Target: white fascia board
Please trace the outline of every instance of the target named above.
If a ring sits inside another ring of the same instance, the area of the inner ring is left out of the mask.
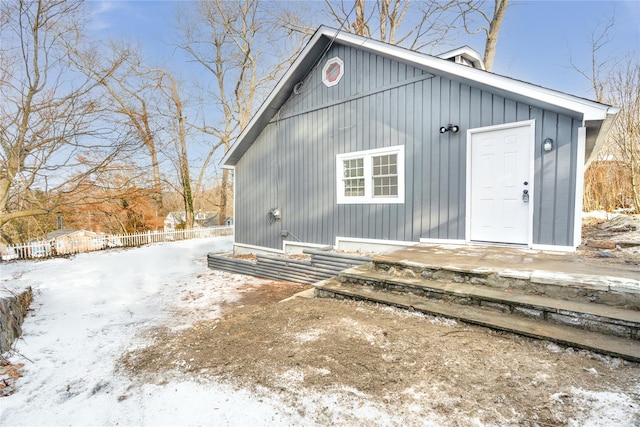
[[[429,68],[482,84],[518,94],[536,100],[554,105],[583,114],[583,120],[604,120],[608,114],[616,114],[619,109],[592,101],[539,86],[488,72],[460,65],[453,62],[384,43],[371,39],[367,39],[348,33],[340,32],[336,38],[340,42],[419,64]]]
[[[320,39],[325,37],[353,47],[360,48],[376,53],[418,64],[433,70],[445,73],[474,82],[516,94],[583,114],[583,122],[589,120],[604,120],[609,115],[616,115],[620,109],[532,84],[454,63],[450,61],[349,33],[332,28],[321,26],[312,37],[286,73],[280,80],[236,140],[234,144],[227,152],[221,161],[222,166],[226,164],[247,134],[269,107],[306,57]]]
[[[284,75],[278,82],[244,129],[222,159],[221,162],[222,167],[228,167],[227,162],[235,150],[239,147],[240,143],[246,136],[246,135],[264,113],[278,95],[282,89],[321,37],[327,36],[332,38],[338,34],[338,30],[332,29],[332,32],[329,32],[327,27],[320,27],[320,29],[315,33]]]

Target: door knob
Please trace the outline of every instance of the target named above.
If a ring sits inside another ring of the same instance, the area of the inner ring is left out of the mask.
[[[526,188],[525,190],[524,188],[522,196],[523,202],[528,203],[529,201],[529,192]]]

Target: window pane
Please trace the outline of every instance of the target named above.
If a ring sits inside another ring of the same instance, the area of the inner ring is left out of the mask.
[[[344,196],[349,197],[361,197],[365,195],[364,190],[365,180],[362,178],[358,179],[344,179]]]
[[[363,158],[353,159],[343,161],[343,174],[344,178],[364,177],[364,169]]]
[[[398,195],[398,189],[397,176],[390,176],[386,177],[373,177],[373,197],[394,197]]]
[[[398,197],[397,158],[397,154],[392,155],[387,155],[374,157],[372,158],[373,162],[372,174],[373,182],[373,197]]]
[[[334,82],[338,77],[340,72],[340,65],[337,63],[333,63],[327,68],[325,76],[326,80],[330,82]]]
[[[344,174],[344,197],[363,197],[365,193],[364,186],[365,186],[364,173],[364,158],[358,158],[356,159],[351,159],[343,161]]]

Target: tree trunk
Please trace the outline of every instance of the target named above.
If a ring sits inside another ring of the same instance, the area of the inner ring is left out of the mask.
[[[355,34],[363,36],[369,36],[369,31],[365,15],[365,0],[356,0],[355,5],[356,20],[353,24],[354,32]]]
[[[162,189],[160,172],[156,149],[154,144],[147,145],[149,150],[152,163],[153,175],[153,192],[151,196],[154,206],[160,214],[164,210]]]
[[[220,187],[219,210],[219,225],[225,225],[227,216],[228,192],[228,170],[223,168],[222,175],[222,179]]]
[[[181,151],[180,156],[180,169],[183,191],[183,196],[185,211],[185,229],[189,229],[193,228],[194,222],[194,210],[193,197],[191,189],[191,185],[186,143],[186,139],[184,125],[184,118],[181,113],[181,109],[178,117],[180,146]]]
[[[185,229],[189,229],[193,228],[194,222],[194,207],[190,176],[188,155],[186,138],[185,119],[183,112],[183,106],[180,98],[177,81],[169,74],[164,72],[164,76],[168,79],[170,83],[171,99],[175,108],[175,115],[177,119],[177,134],[178,142],[177,153],[179,157],[178,162],[178,166],[182,189],[182,196],[184,204],[185,214]]]
[[[491,19],[486,41],[484,56],[484,63],[487,71],[492,71],[498,39],[498,37],[502,21],[506,12],[509,0],[495,0],[495,8],[493,18]]]

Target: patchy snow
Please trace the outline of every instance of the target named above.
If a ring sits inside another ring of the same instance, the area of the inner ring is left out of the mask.
[[[592,219],[606,220],[610,220],[620,215],[619,213],[614,213],[601,210],[597,210],[599,211],[594,211],[582,212],[582,218],[585,219],[594,218]]]
[[[239,297],[238,287],[254,279],[212,271],[206,267],[206,253],[230,250],[233,238],[225,237],[154,245],[136,249],[80,254],[73,258],[0,264],[0,288],[16,291],[31,286],[34,292],[33,313],[28,316],[23,327],[24,337],[17,343],[16,350],[25,357],[13,356],[10,361],[24,363],[23,377],[18,380],[16,392],[0,401],[0,425],[24,426],[71,425],[264,425],[300,424],[300,415],[283,413],[282,403],[244,390],[235,390],[226,385],[171,381],[163,385],[137,384],[115,371],[118,360],[125,351],[145,345],[149,338],[139,333],[172,322],[170,326],[177,329],[189,327],[194,321],[219,317],[221,304],[234,301]]]
[[[589,391],[576,388],[571,388],[571,396],[574,402],[584,408],[590,408],[587,412],[583,414],[583,419],[571,420],[567,425],[579,427],[598,427],[636,425],[637,418],[630,413],[629,408],[633,408],[637,407],[637,402],[625,394],[604,391],[600,392]]]
[[[219,317],[224,304],[237,301],[246,285],[264,283],[260,279],[209,270],[206,265],[206,253],[228,251],[232,245],[231,236],[161,244],[135,249],[80,254],[70,259],[0,263],[0,288],[13,292],[32,286],[34,293],[33,310],[23,325],[24,336],[16,345],[17,354],[10,358],[11,363],[25,363],[15,394],[0,399],[0,425],[23,426],[69,425],[174,426],[214,425],[219,426],[318,425],[430,425],[459,424],[448,419],[447,411],[458,403],[452,395],[438,391],[445,383],[431,385],[431,393],[418,392],[410,387],[402,395],[416,398],[402,403],[376,404],[364,393],[355,388],[338,384],[320,391],[295,387],[307,380],[303,368],[288,369],[281,377],[282,392],[266,389],[256,383],[251,389],[237,388],[206,377],[197,382],[173,373],[156,385],[119,373],[119,364],[123,353],[148,346],[158,328],[169,328],[175,331],[193,327],[196,322]],[[637,402],[624,393],[602,392],[573,388],[569,392],[551,393],[548,402],[561,405],[572,400],[589,409],[582,419],[568,420],[568,425],[631,425],[636,422]],[[344,328],[350,335],[382,347],[386,345],[385,335],[376,322],[373,334],[356,322],[345,322]],[[291,333],[291,341],[312,342],[322,338],[323,330],[312,329],[304,333]],[[483,425],[477,416],[496,410],[489,405],[472,414],[466,414],[460,424]],[[548,378],[543,371],[531,378],[536,387]],[[310,373],[320,376],[336,375],[331,370],[321,367]],[[407,423],[406,413],[421,413],[419,422]],[[457,325],[452,319],[432,318],[431,323]],[[550,351],[567,352],[555,344],[548,344]],[[417,313],[401,312],[400,318],[413,318]],[[598,371],[585,368],[589,375],[598,376]]]

